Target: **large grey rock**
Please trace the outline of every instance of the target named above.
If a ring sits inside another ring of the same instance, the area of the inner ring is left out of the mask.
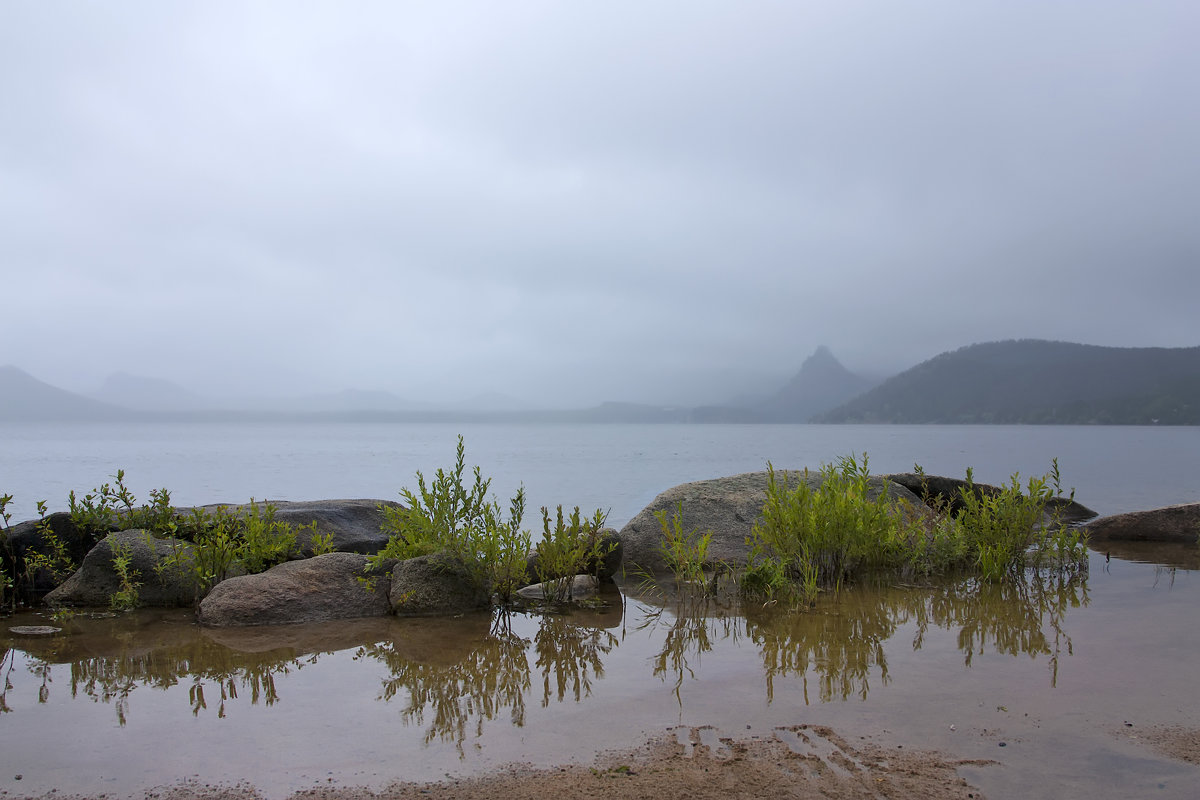
[[[393,562],[386,562],[377,569],[371,569],[367,555],[354,553],[331,553],[308,559],[280,564],[263,573],[230,578],[216,585],[199,606],[198,619],[202,625],[217,626],[257,625],[308,622],[387,615],[390,611],[386,581]]]
[[[1200,502],[1165,507],[1157,509],[1127,513],[1095,519],[1086,525],[1091,543],[1110,541],[1139,541],[1172,542],[1195,544],[1200,541]]]
[[[723,562],[732,567],[745,566],[750,549],[748,541],[755,522],[759,520],[766,500],[768,472],[764,471],[684,484],[668,490],[659,495],[621,530],[623,570],[627,576],[643,573],[659,575],[668,571],[660,550],[664,534],[654,512],[665,511],[670,521],[681,504],[683,531],[702,534],[713,531],[706,558],[711,562]],[[921,515],[928,510],[912,492],[882,477],[872,477],[870,498],[878,497],[879,492],[885,491],[897,502],[904,501]],[[777,480],[782,481],[785,474],[791,486],[804,479],[813,489],[820,485],[820,473],[776,470]]]
[[[111,534],[97,544],[84,558],[79,569],[43,599],[46,604],[54,606],[109,606],[112,595],[121,590],[121,581],[113,565],[113,545],[126,549],[130,558],[129,570],[134,581],[138,583],[138,604],[144,606],[188,606],[195,602],[197,587],[191,568],[194,549],[190,543],[172,539],[156,539],[147,531],[135,529]]]
[[[389,596],[394,613],[400,616],[416,615],[453,614],[489,607],[492,598],[477,586],[462,563],[444,554],[434,554],[405,560],[397,563],[392,573]]]
[[[307,530],[300,532],[297,538],[297,546],[304,555],[312,555],[312,540],[314,535],[332,535],[333,551],[350,552],[372,555],[380,551],[387,543],[389,536],[380,530],[385,517],[379,506],[399,508],[400,503],[370,499],[330,499],[313,501],[270,501],[275,508],[275,520],[297,526],[315,523],[315,531]],[[251,505],[216,504],[200,507],[210,513],[223,506],[231,511],[247,513]],[[267,502],[256,502],[261,511]]]

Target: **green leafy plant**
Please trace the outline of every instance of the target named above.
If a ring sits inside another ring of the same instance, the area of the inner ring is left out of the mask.
[[[570,599],[570,589],[575,576],[589,571],[598,572],[603,560],[616,546],[616,542],[605,539],[601,534],[608,514],[598,509],[590,519],[583,519],[578,505],[566,519],[562,508],[559,504],[553,528],[548,508],[542,506],[543,538],[536,544],[537,564],[541,579],[548,584],[547,596],[554,601],[560,602]]]
[[[704,586],[707,581],[706,569],[711,567],[707,553],[712,537],[712,530],[701,535],[697,530],[685,531],[682,520],[682,503],[678,503],[673,515],[668,516],[666,509],[654,512],[662,532],[662,539],[659,545],[659,551],[668,569],[672,574],[677,585]]]
[[[865,453],[861,462],[853,456],[840,459],[836,465],[824,465],[812,481],[807,470],[793,488],[786,473],[778,475],[769,463],[768,490],[761,521],[752,529],[750,562],[740,578],[743,593],[751,597],[768,599],[791,593],[811,602],[822,587],[830,587],[863,574],[885,570],[927,574],[963,569],[972,570],[985,580],[1001,580],[1022,573],[1027,565],[1074,569],[1085,561],[1086,533],[1046,520],[1051,499],[1061,494],[1057,460],[1048,476],[1029,479],[1023,488],[1016,474],[1008,486],[985,490],[975,484],[971,469],[957,497],[935,503],[936,518],[924,519],[903,501],[891,501],[886,491],[871,486]]]
[[[531,535],[520,527],[526,506],[523,488],[511,499],[507,518],[498,502],[488,495],[491,479],[483,479],[480,467],[473,467],[474,482],[468,486],[465,480],[465,444],[459,435],[455,467],[448,473],[439,467],[430,483],[418,470],[416,492],[404,487],[400,493],[405,503],[401,507],[379,506],[384,518],[382,529],[389,534],[389,542],[371,561],[376,567],[389,558],[404,559],[443,551],[465,566],[476,587],[507,602],[525,580]]]
[[[194,508],[189,518],[176,527],[182,539],[170,538],[171,552],[155,566],[161,579],[169,572],[182,572],[191,576],[196,587],[198,600],[237,569],[253,574],[264,571],[291,558],[297,551],[296,545],[298,533],[305,529],[315,529],[315,522],[300,527],[276,520],[277,507],[271,503],[256,503],[253,498],[244,511],[220,505],[212,512]],[[182,541],[190,541],[192,547],[184,547]]]
[[[15,555],[12,550],[10,539],[11,529],[11,513],[7,510],[13,499],[13,495],[9,494],[0,495],[0,523],[4,527],[0,532],[0,575],[0,609],[8,606],[15,610],[15,585],[14,576],[10,573],[10,569],[15,570]]]
[[[120,584],[119,589],[110,596],[110,605],[113,610],[124,611],[131,610],[137,607],[139,603],[140,575],[131,565],[132,561],[132,553],[130,548],[127,544],[110,540],[113,569],[117,576]]]
[[[42,549],[29,548],[24,555],[25,584],[32,593],[39,573],[48,573],[52,581],[57,584],[67,577],[75,570],[76,566],[65,543],[58,537],[47,517],[48,509],[45,501],[37,501],[39,516],[37,528],[42,544]]]
[[[335,550],[334,536],[332,532],[322,534],[318,534],[314,533],[310,538],[308,548],[312,555],[316,556],[334,552]],[[312,528],[315,532],[315,521]]]
[[[1050,558],[1057,566],[1066,567],[1078,562],[1086,550],[1086,534],[1057,523],[1045,524],[1046,508],[1058,489],[1052,489],[1048,481],[1059,486],[1057,461],[1050,476],[1029,478],[1023,490],[1019,475],[1014,474],[1009,483],[995,493],[975,492],[972,472],[968,469],[967,484],[960,491],[962,506],[956,520],[961,529],[966,552],[974,555],[975,563],[982,577],[988,580],[998,580],[1024,571],[1027,565],[1041,566]]]
[[[811,599],[819,585],[836,585],[857,572],[895,564],[905,541],[914,536],[907,522],[893,506],[886,492],[872,489],[865,453],[861,463],[853,456],[841,458],[836,465],[823,465],[813,486],[807,469],[793,487],[788,473],[777,473],[769,462],[767,496],[760,521],[752,528],[749,580],[743,574],[742,589],[753,596],[778,594],[784,576],[805,597]],[[773,565],[763,567],[763,561],[774,561]]]

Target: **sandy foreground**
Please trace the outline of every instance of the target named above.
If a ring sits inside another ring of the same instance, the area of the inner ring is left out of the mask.
[[[516,765],[475,777],[428,783],[396,783],[379,790],[335,784],[292,794],[291,800],[400,800],[408,798],[519,799],[570,798],[720,798],[743,797],[917,800],[978,799],[986,797],[957,773],[959,766],[999,766],[996,761],[956,759],[939,753],[897,746],[879,746],[862,737],[851,743],[827,727],[802,725],[776,730],[771,737],[720,738],[712,728],[692,728],[689,735],[667,735],[631,752],[602,754],[592,765],[570,765],[542,769]],[[1113,730],[1113,736],[1139,738],[1139,744],[1169,758],[1200,765],[1200,729],[1165,727],[1147,731]],[[220,785],[191,781],[150,791],[145,796],[159,800],[258,800],[264,796],[250,784]],[[66,794],[49,793],[42,799],[71,800]]]

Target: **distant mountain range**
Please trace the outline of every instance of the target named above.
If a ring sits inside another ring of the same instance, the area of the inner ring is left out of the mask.
[[[1034,340],[981,343],[943,354],[880,382],[848,371],[824,345],[805,360],[797,374],[772,395],[756,400],[739,399],[724,405],[696,407],[607,402],[591,408],[571,410],[523,410],[501,395],[485,397],[450,407],[421,406],[386,392],[354,391],[290,398],[217,401],[197,395],[167,381],[121,374],[111,376],[94,396],[75,394],[46,384],[14,366],[0,367],[0,421],[119,421],[152,420],[197,421],[248,420],[423,422],[490,422],[761,423],[766,422],[1008,424],[1200,424],[1200,348],[1116,348]]]
[[[12,365],[0,367],[0,421],[52,421],[69,420],[92,421],[126,421],[135,419],[139,416],[136,411],[62,390],[38,380]]]

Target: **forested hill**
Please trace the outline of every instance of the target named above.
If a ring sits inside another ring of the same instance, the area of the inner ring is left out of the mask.
[[[1016,340],[973,345],[940,355],[895,376],[866,393],[816,418],[827,423],[1061,424],[1200,424],[1200,348],[1117,348],[1035,340]]]

